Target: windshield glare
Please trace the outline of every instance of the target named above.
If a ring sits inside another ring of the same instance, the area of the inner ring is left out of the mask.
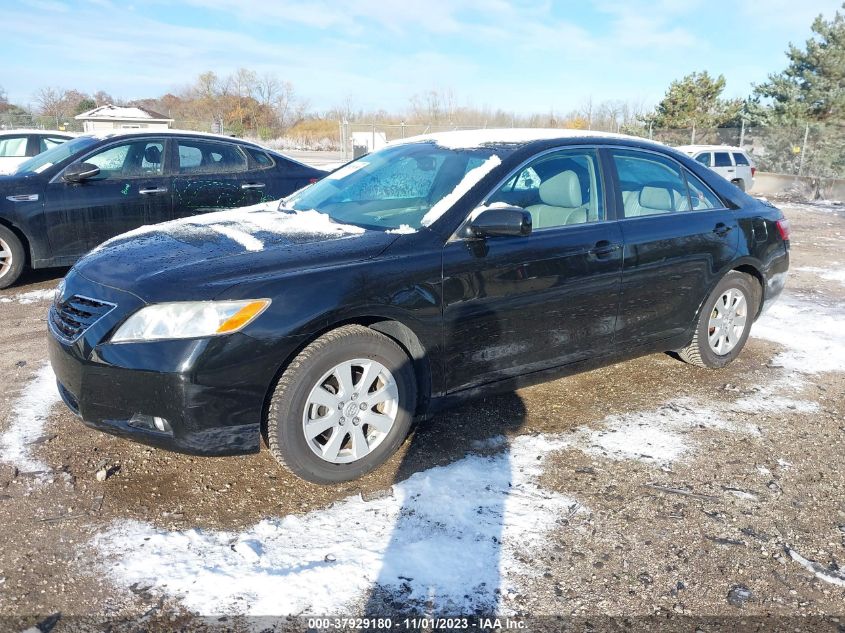
[[[80,137],[67,141],[39,154],[32,158],[20,164],[14,174],[36,173],[40,173],[51,166],[62,161],[97,142],[96,138],[90,137]]]
[[[450,149],[426,142],[400,145],[383,149],[350,163],[289,198],[284,203],[285,208],[304,211],[314,209],[327,214],[336,221],[381,230],[398,229],[404,225],[419,229],[424,216],[435,204],[453,191],[468,172],[480,166],[494,154],[502,156],[503,150],[486,148]]]

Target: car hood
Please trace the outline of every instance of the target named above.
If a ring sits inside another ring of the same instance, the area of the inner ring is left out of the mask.
[[[342,264],[371,258],[383,252],[398,236],[333,222],[327,215],[315,211],[295,212],[276,211],[267,205],[208,214],[140,228],[107,241],[79,261],[73,269],[91,281],[134,293],[145,302],[154,302],[214,298],[232,286],[284,275],[297,271]]]

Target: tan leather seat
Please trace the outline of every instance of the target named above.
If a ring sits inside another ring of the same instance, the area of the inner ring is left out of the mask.
[[[653,186],[646,185],[638,193],[634,191],[623,192],[623,200],[625,217],[635,217],[673,212],[682,208],[680,195],[667,187]]]
[[[542,183],[539,188],[539,196],[542,204],[532,205],[525,209],[532,215],[532,224],[534,229],[538,229],[559,226],[576,223],[587,222],[587,212],[583,203],[580,180],[574,171],[567,170],[550,178]]]

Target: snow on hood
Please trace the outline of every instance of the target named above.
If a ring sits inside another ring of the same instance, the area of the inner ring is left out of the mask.
[[[223,236],[241,245],[245,251],[262,251],[266,241],[261,239],[261,233],[273,236],[299,233],[332,236],[342,236],[360,234],[366,230],[361,227],[336,223],[328,215],[314,210],[289,212],[279,210],[280,200],[250,206],[204,214],[153,225],[145,225],[110,239],[98,246],[92,253],[114,244],[149,234],[165,234],[176,238],[185,237],[192,237],[203,231]]]

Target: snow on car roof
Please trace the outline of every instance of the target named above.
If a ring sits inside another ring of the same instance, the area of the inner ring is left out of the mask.
[[[221,140],[243,142],[255,145],[258,144],[236,137],[210,133],[191,130],[173,129],[139,128],[123,128],[89,133],[84,135],[101,140],[112,138],[118,136],[145,135],[165,136],[172,135],[186,135],[206,137]]]
[[[656,142],[633,136],[599,131],[549,128],[503,128],[495,129],[459,130],[426,134],[395,141],[391,144],[399,144],[432,141],[441,146],[453,149],[460,149],[473,148],[493,144],[526,144],[535,141],[574,138],[609,138],[631,140],[662,145]]]

